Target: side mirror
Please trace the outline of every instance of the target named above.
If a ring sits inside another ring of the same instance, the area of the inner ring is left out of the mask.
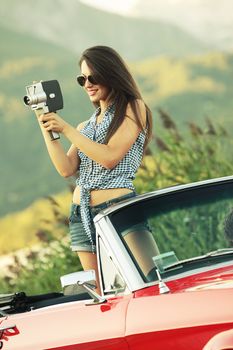
[[[76,272],[62,276],[60,278],[63,291],[64,295],[69,295],[80,294],[84,292],[87,292],[93,300],[87,304],[85,305],[90,305],[102,303],[106,301],[107,300],[96,293],[94,289],[96,288],[96,283],[95,271],[93,270],[88,270],[86,271],[82,271]]]
[[[87,283],[93,285],[94,289],[96,287],[95,283],[96,279],[94,270],[89,270],[87,271],[81,271],[68,274],[64,275],[60,277],[61,284],[64,295],[71,295],[83,293],[83,289],[81,285],[84,283]]]

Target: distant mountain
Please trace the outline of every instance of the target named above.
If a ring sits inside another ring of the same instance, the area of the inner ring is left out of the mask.
[[[233,55],[219,52],[213,52],[205,55],[176,59],[167,57],[150,59],[139,62],[132,67],[142,89],[146,100],[154,112],[156,118],[156,111],[160,108],[164,109],[173,116],[181,129],[191,121],[204,125],[204,119],[207,117],[215,123],[221,123],[229,132],[233,133],[233,82],[232,78],[233,74]]]
[[[134,16],[155,20],[164,21],[174,24],[203,41],[210,44],[219,49],[228,50],[233,50],[233,4],[232,0],[203,0],[199,1],[195,0],[137,0],[131,10],[131,15]]]
[[[93,45],[102,44],[112,46],[116,49],[126,58],[132,60],[138,60],[157,55],[165,55],[180,56],[205,52],[211,49],[211,45],[205,44],[200,40],[195,38],[177,26],[163,21],[126,17],[105,12],[85,5],[76,0],[41,0],[33,3],[29,0],[20,1],[16,0],[11,0],[9,9],[9,1],[5,0],[1,0],[0,7],[0,25],[15,31],[28,34],[32,37],[41,38],[48,41],[62,46],[78,54],[86,48]]]
[[[213,46],[217,49],[225,51],[232,51],[233,47],[233,4],[232,0],[163,0],[134,0],[127,3],[125,7],[118,6],[114,6],[114,12],[132,17],[134,17],[155,20],[177,25],[180,28],[199,39],[203,42]],[[108,3],[95,0],[79,0],[84,3],[104,10],[113,11],[112,6],[115,2],[108,1]]]

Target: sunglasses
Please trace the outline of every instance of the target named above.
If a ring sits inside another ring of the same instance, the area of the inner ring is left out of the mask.
[[[78,77],[77,75],[77,81],[79,85],[83,87],[88,79],[88,82],[94,85],[97,85],[98,84],[96,80],[93,75],[89,75],[87,76],[83,75],[79,75]]]

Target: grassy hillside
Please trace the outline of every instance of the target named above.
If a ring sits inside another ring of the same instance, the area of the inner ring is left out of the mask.
[[[222,123],[232,130],[233,112],[233,83],[232,79],[233,67],[233,55],[215,52],[204,55],[198,56],[191,56],[184,59],[173,59],[166,57],[146,60],[134,65],[133,69],[138,78],[139,83],[143,88],[145,99],[155,112],[159,106],[173,115],[179,124],[183,127],[185,123],[194,120],[200,122],[203,126],[204,118],[208,116],[212,121]]]
[[[71,201],[71,193],[68,191],[52,197],[40,199],[31,204],[30,207],[15,213],[7,215],[0,219],[0,228],[1,232],[0,237],[0,255],[14,252],[15,251],[27,247],[31,247],[40,243],[43,238],[42,236],[47,232],[51,232],[46,239],[57,239],[64,238],[64,224],[69,213],[69,205]],[[62,230],[60,227],[61,224]]]

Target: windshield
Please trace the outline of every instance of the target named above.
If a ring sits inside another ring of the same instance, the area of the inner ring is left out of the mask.
[[[205,255],[210,252],[226,248],[233,247],[233,184],[229,181],[228,183],[208,184],[201,186],[187,189],[177,190],[172,193],[162,194],[134,203],[111,214],[110,217],[113,225],[123,241],[136,265],[143,277],[145,281],[152,281],[157,279],[156,267],[162,276],[177,273],[177,268],[182,269],[183,265],[177,263],[189,259],[188,269],[201,267],[204,264],[216,264],[223,261],[233,259],[229,249],[221,251],[217,254],[210,254],[202,259],[193,259],[199,256]],[[190,265],[190,258],[192,262]]]

